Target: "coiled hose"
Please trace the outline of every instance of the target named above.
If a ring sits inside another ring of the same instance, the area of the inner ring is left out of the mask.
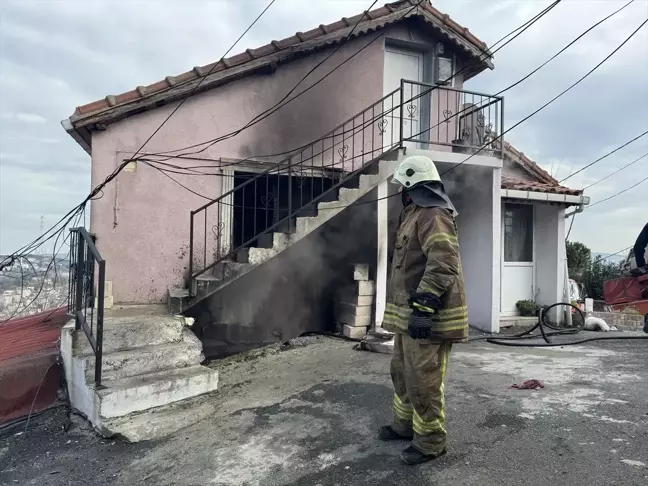
[[[570,303],[557,303],[545,308],[540,311],[538,322],[530,329],[521,333],[509,336],[501,337],[482,336],[469,339],[469,341],[475,341],[484,340],[490,343],[506,346],[523,347],[549,347],[581,344],[594,341],[615,340],[647,340],[648,336],[600,336],[571,341],[560,341],[554,342],[551,338],[555,336],[570,335],[574,335],[583,330],[585,323],[585,317],[582,311],[576,306]],[[559,306],[566,306],[575,309],[580,317],[580,324],[574,327],[566,329],[561,329],[547,321],[548,311]],[[536,339],[541,337],[545,342],[525,342],[525,340]],[[551,332],[546,332],[545,327],[556,330]],[[539,329],[539,332],[533,332]]]

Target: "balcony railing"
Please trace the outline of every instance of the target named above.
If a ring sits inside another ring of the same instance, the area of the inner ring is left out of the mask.
[[[400,116],[400,110],[396,110],[395,114],[402,126],[403,142],[408,142],[409,146],[416,144],[421,148],[448,150],[464,153],[473,153],[501,157],[502,142],[498,134],[503,133],[503,97],[495,96],[477,92],[404,80],[401,85],[405,105],[403,111],[404,116]]]

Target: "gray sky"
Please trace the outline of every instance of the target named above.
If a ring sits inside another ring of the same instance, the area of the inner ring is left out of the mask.
[[[140,86],[218,59],[263,8],[267,0],[210,0],[17,1],[3,0],[0,12],[0,253],[11,252],[38,236],[41,214],[48,228],[90,192],[90,158],[63,130],[59,121],[69,116],[76,106]],[[648,30],[647,26],[604,66],[571,92],[509,134],[508,140],[559,178],[563,177],[648,129]],[[595,22],[622,5],[625,0],[565,0],[546,17],[495,56],[495,70],[476,76],[465,87],[493,94],[530,71]],[[648,16],[648,0],[636,0],[631,6],[601,26],[529,80],[506,94],[506,125],[512,125],[580,77],[607,55]],[[648,182],[626,193],[582,213],[575,221],[571,239],[582,241],[596,252],[613,252],[631,245],[648,218]],[[360,12],[369,6],[370,0],[279,0],[231,53],[235,53]],[[433,5],[469,29],[489,45],[551,3],[547,0],[438,0]],[[581,187],[610,173],[648,151],[648,136],[568,181],[570,186]],[[588,191],[594,203],[648,176],[648,157]]]

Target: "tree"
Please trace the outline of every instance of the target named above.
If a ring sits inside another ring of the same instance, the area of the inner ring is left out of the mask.
[[[589,270],[584,275],[584,283],[588,296],[596,300],[604,300],[603,286],[605,281],[615,279],[621,277],[623,273],[620,264],[612,263],[598,256],[591,263]]]
[[[570,277],[582,281],[586,273],[590,270],[592,262],[591,259],[591,250],[583,244],[579,242],[572,242],[566,241],[567,263]]]

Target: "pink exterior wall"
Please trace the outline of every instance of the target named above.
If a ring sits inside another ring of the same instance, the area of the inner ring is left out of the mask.
[[[102,197],[92,203],[91,231],[96,234],[98,247],[106,261],[107,279],[112,281],[115,303],[165,302],[169,286],[183,286],[188,269],[189,213],[207,201],[187,191],[156,170],[139,161],[134,172],[121,171],[114,182],[105,186]],[[382,97],[383,43],[378,40],[312,90],[260,123],[236,136],[213,146],[196,156],[215,159],[221,157],[244,158],[283,152],[313,141]],[[250,119],[276,102],[314,65],[331,51],[327,50],[281,66],[274,74],[250,76],[188,99],[178,111],[145,148],[148,153],[177,149],[215,138],[244,126]],[[177,105],[173,104],[131,117],[92,134],[92,186],[96,186],[145,141]],[[221,177],[200,177],[169,174],[192,190],[213,199],[220,195]],[[309,78],[315,80],[370,41],[369,36],[349,42]],[[217,214],[208,216],[208,229],[217,222]],[[175,159],[168,162],[188,165]]]

